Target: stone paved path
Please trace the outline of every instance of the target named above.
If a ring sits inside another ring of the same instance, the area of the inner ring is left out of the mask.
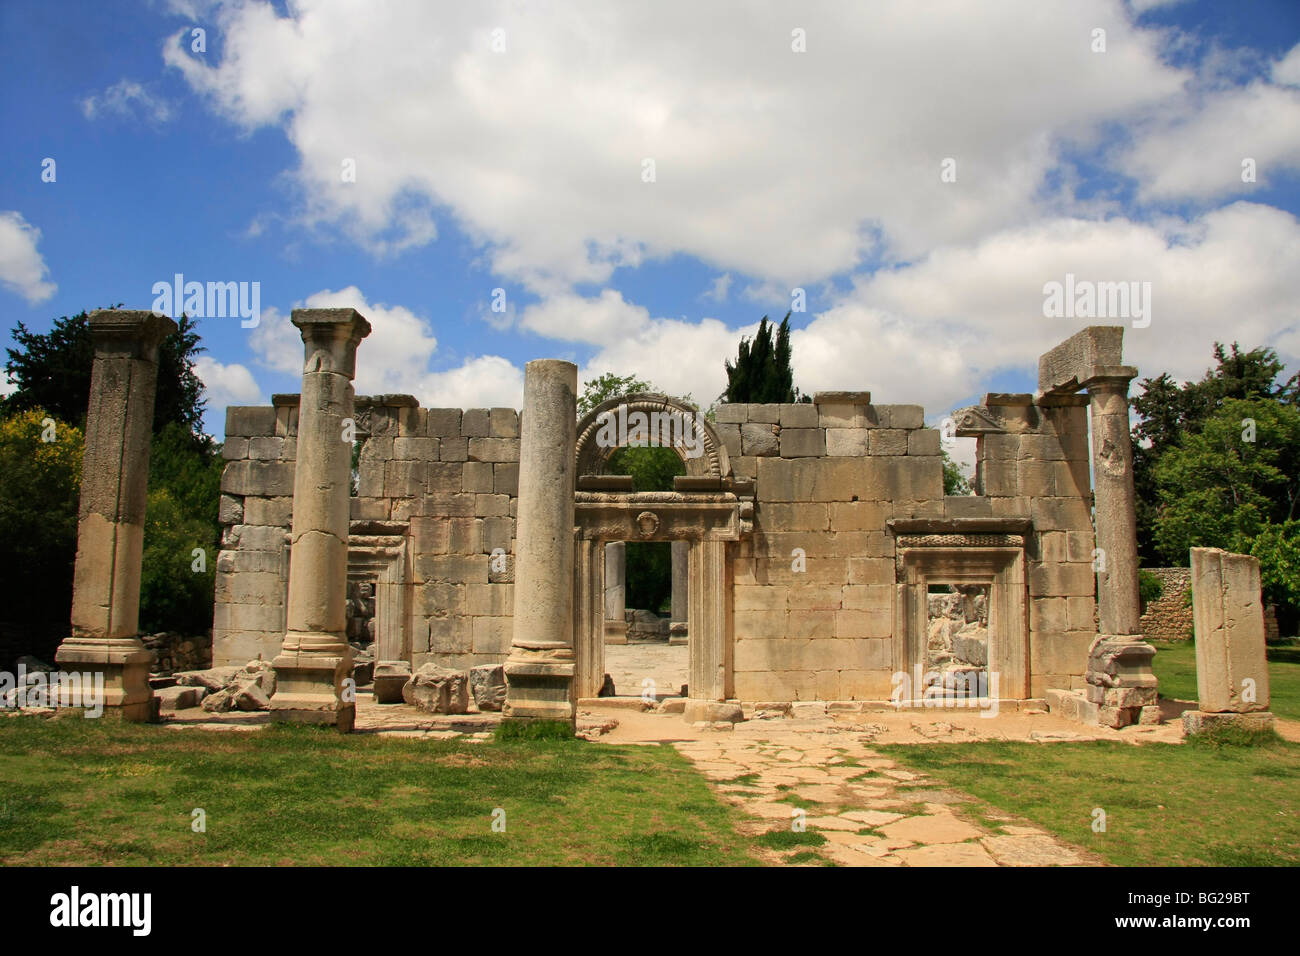
[[[674,744],[711,782],[724,799],[740,807],[750,818],[742,827],[752,834],[791,826],[793,814],[802,811],[807,832],[820,832],[827,842],[818,847],[800,846],[785,852],[772,851],[768,862],[782,862],[808,849],[839,864],[854,866],[991,866],[1098,865],[1099,859],[984,804],[978,817],[969,811],[978,804],[973,798],[901,767],[853,734],[776,733],[758,739],[720,733]]]

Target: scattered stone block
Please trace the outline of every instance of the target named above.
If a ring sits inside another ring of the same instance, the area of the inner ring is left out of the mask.
[[[500,711],[506,699],[507,689],[503,666],[499,664],[473,666],[469,672],[469,682],[474,701],[480,711]]]
[[[414,672],[403,687],[402,694],[405,702],[427,712],[442,714],[463,714],[468,712],[468,687],[469,677],[466,672],[447,669],[431,663],[424,665]]]

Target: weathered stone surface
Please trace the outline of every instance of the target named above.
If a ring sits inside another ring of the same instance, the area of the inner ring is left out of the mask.
[[[500,711],[505,702],[507,690],[503,666],[494,664],[472,667],[469,672],[470,687],[475,702],[480,711]]]
[[[201,671],[178,672],[174,675],[179,686],[199,686],[211,691],[222,690],[232,682],[237,674],[241,672],[242,668],[238,666],[223,666]]]
[[[780,435],[780,455],[784,458],[818,457],[826,454],[826,434],[819,428],[782,428]]]
[[[234,709],[235,704],[234,697],[234,691],[230,689],[220,689],[209,694],[204,698],[201,705],[203,710],[214,713],[224,713]]]
[[[775,430],[771,424],[751,422],[741,425],[741,440],[742,454],[748,456],[770,456],[778,454],[779,448],[779,442]]]
[[[711,723],[720,722],[737,723],[745,720],[742,706],[738,703],[730,702],[719,702],[688,699],[684,707],[684,719],[689,723],[707,722]]]
[[[1192,587],[1199,710],[1208,713],[1268,711],[1270,693],[1261,590],[1260,566],[1257,558],[1216,549],[1191,548]]]
[[[270,695],[264,692],[256,679],[246,679],[237,681],[225,692],[230,693],[234,709],[242,711],[257,711],[270,710]]]
[[[1210,713],[1198,710],[1188,710],[1180,716],[1184,735],[1189,736],[1221,727],[1231,727],[1252,732],[1267,732],[1275,729],[1275,716],[1267,711]]]
[[[1122,365],[1123,326],[1090,326],[1072,336],[1043,355],[1039,362],[1039,390],[1045,393],[1056,391],[1074,391],[1094,376],[1096,369]]]
[[[510,689],[503,713],[512,718],[576,720],[576,699],[572,692],[577,662],[572,645],[573,637],[575,546],[573,533],[575,517],[577,366],[559,360],[534,360],[525,366],[525,410],[517,449],[520,462],[512,649],[504,668]]]
[[[198,686],[171,686],[173,687],[155,688],[154,694],[160,702],[161,709],[172,711],[199,707],[207,692],[205,688]]]
[[[430,713],[449,714],[463,714],[468,712],[469,695],[468,691],[469,675],[465,672],[442,668],[435,664],[425,664],[413,673],[403,688],[402,693],[405,702]]]

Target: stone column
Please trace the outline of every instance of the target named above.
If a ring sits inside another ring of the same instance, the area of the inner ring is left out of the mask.
[[[352,653],[346,638],[346,582],[350,512],[351,442],[345,439],[345,422],[354,415],[353,379],[358,342],[370,333],[370,324],[352,308],[336,309],[294,309],[291,320],[300,330],[305,347],[295,470],[286,632],[281,652],[274,661],[278,686],[271,702],[271,716],[274,721],[332,724],[345,733],[353,729],[356,702],[345,693],[343,681],[351,675]]]
[[[688,627],[689,589],[689,564],[690,542],[685,540],[671,542],[672,572],[671,587],[670,644],[687,644]]]
[[[512,651],[505,665],[508,690],[504,711],[507,717],[575,721],[573,622],[577,366],[560,360],[536,360],[526,364],[524,405],[521,418],[520,468],[517,507],[515,596]]]
[[[604,642],[614,644],[627,644],[627,624],[625,619],[626,601],[626,541],[608,542],[604,547]]]
[[[177,329],[172,319],[146,311],[102,310],[90,314],[89,323],[94,350],[82,472],[70,636],[59,646],[54,659],[61,670],[103,675],[103,706],[119,709],[126,719],[137,721],[155,720],[159,703],[152,693],[147,679],[153,657],[138,637],[138,614],[148,470],[153,421],[159,343]]]
[[[1128,395],[1130,376],[1122,374],[1091,379],[1088,383],[1092,437],[1096,539],[1105,560],[1105,571],[1098,565],[1099,621],[1101,633],[1109,635],[1138,635],[1140,614],[1134,480],[1129,420]]]
[[[1156,650],[1142,640],[1139,621],[1140,613],[1134,482],[1128,404],[1129,383],[1137,370],[1118,365],[1091,376],[1085,382],[1089,397],[1092,438],[1092,458],[1097,564],[1099,637],[1091,644],[1085,677],[1087,701],[1096,707],[1097,722],[1113,729],[1136,723],[1159,723],[1158,683],[1150,665]]]

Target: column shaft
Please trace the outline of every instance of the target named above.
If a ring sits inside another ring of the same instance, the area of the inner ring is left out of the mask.
[[[102,310],[89,316],[94,352],[86,423],[70,637],[62,642],[54,658],[61,668],[104,674],[104,706],[119,708],[128,720],[156,719],[157,705],[147,681],[152,655],[138,638],[138,615],[149,460],[157,376],[158,345],[177,328],[172,319],[146,311]]]
[[[1095,522],[1097,546],[1104,561],[1104,571],[1099,559],[1097,575],[1098,581],[1100,633],[1108,635],[1137,635],[1139,631],[1139,604],[1135,501],[1132,455],[1128,408],[1128,377],[1093,379],[1088,385],[1092,433]]]
[[[517,508],[515,600],[512,651],[505,667],[509,693],[503,711],[509,717],[576,720],[576,702],[572,687],[575,670],[573,641],[574,543],[577,367],[560,360],[538,360],[527,363],[521,430],[519,484]]]
[[[353,380],[357,345],[370,331],[369,323],[353,309],[294,310],[291,321],[301,330],[306,356],[301,393],[295,474],[286,633],[281,653],[274,661],[278,686],[270,704],[273,721],[332,724],[344,731],[351,731],[355,717],[355,697],[347,694],[344,682],[351,672],[352,654],[346,639],[346,583],[350,509],[351,442],[346,439],[345,422],[353,416]]]

